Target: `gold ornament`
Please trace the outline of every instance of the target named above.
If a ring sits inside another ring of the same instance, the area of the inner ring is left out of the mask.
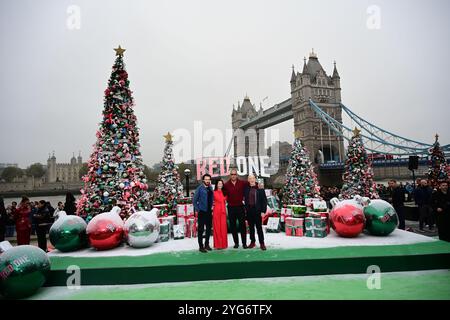
[[[355,127],[355,129],[353,131],[354,136],[359,136],[361,131],[360,129],[359,131],[359,129]]]

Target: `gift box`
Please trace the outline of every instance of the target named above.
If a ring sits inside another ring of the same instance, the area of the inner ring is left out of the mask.
[[[306,233],[305,233],[307,237],[315,237],[322,238],[327,236],[328,232],[328,220],[326,217],[318,216],[310,216],[305,219],[305,225]]]
[[[181,224],[178,224],[173,226],[174,239],[176,240],[180,239],[184,239],[185,235],[185,225]]]
[[[170,234],[170,223],[166,221],[160,224],[160,233],[158,239],[159,242],[164,242],[169,240]]]
[[[296,236],[300,237],[303,236],[303,230],[304,232],[303,226],[285,226],[285,230],[286,236]]]
[[[286,226],[303,226],[304,219],[302,218],[287,217],[285,221]]]
[[[189,215],[194,213],[194,208],[193,204],[177,204],[177,214],[182,214]]]
[[[197,218],[195,217],[188,219],[186,225],[185,236],[188,238],[193,238],[197,237]]]
[[[177,224],[186,224],[187,220],[194,217],[194,208],[192,204],[184,204],[180,205],[177,205]]]
[[[327,232],[325,228],[320,228],[322,229],[307,229],[305,235],[307,236],[305,237],[310,237],[323,238],[327,236]]]
[[[287,217],[291,217],[292,215],[292,209],[290,208],[282,208],[280,212],[280,216],[281,220],[279,221],[284,222]]]
[[[285,221],[285,232],[287,236],[303,236],[303,230],[304,232],[303,226],[304,220],[303,218],[299,218],[287,217]]]
[[[275,197],[271,197],[273,196],[267,198],[267,203],[268,207],[272,209],[273,210],[278,210],[279,208],[279,204]]]
[[[313,201],[312,206],[314,212],[327,212],[328,210],[328,208],[326,202],[323,200],[319,200],[321,201]]]
[[[313,204],[313,202],[317,201],[321,201],[323,199],[319,198],[316,198],[308,197],[304,199],[305,203],[306,208],[307,207],[312,208]]]
[[[301,205],[288,205],[287,208],[290,208],[292,212],[293,217],[298,217],[296,218],[304,217],[304,216],[306,212],[306,208],[308,207]]]
[[[280,218],[270,217],[268,220],[267,225],[266,232],[271,233],[279,233],[280,231]]]
[[[169,235],[171,235],[173,230],[174,222],[175,217],[173,216],[163,216],[158,218],[160,222],[160,224],[162,224],[166,222],[169,224]]]
[[[309,216],[305,218],[305,227],[306,229],[315,228],[326,228],[327,226],[327,219],[328,218],[319,216],[320,217],[313,217]]]
[[[308,214],[307,212],[307,217],[316,218],[321,218],[324,222],[325,220],[325,225],[327,233],[328,235],[330,232],[330,227],[329,212],[309,212]],[[323,222],[321,222],[319,227],[323,227]],[[319,226],[318,223],[317,225]]]

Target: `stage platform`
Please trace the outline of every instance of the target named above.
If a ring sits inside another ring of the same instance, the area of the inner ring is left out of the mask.
[[[368,266],[375,265],[380,267],[381,272],[389,272],[450,269],[450,243],[437,240],[406,231],[397,230],[387,237],[377,237],[363,234],[356,238],[341,238],[332,231],[327,238],[288,237],[283,233],[265,233],[267,251],[262,251],[257,247],[253,249],[233,249],[231,235],[229,235],[229,248],[225,250],[214,250],[205,254],[199,252],[196,239],[171,240],[167,242],[157,243],[148,248],[140,249],[131,248],[125,245],[109,251],[97,251],[91,248],[69,253],[62,253],[55,250],[49,254],[51,261],[51,270],[46,286],[65,286],[70,275],[66,271],[69,266],[77,265],[81,270],[81,285],[122,285],[194,281],[276,277],[309,276],[343,274],[366,274]]]

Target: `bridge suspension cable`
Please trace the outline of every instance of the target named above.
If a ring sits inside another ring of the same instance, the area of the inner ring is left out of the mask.
[[[362,129],[361,136],[370,142],[370,146],[366,145],[366,149],[374,153],[387,154],[400,156],[415,155],[428,155],[428,151],[432,145],[405,138],[392,133],[370,123],[354,113],[348,108],[342,104],[341,105],[346,114],[350,117],[351,121],[355,123]],[[335,134],[342,137],[348,141],[350,141],[352,136],[352,129],[346,126],[329,115],[325,112],[310,99],[309,103],[312,109],[328,126]],[[450,151],[450,145],[446,145],[442,147],[445,153]]]

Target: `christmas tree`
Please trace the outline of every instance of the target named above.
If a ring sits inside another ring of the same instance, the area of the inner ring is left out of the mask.
[[[139,136],[136,118],[133,111],[133,103],[132,92],[129,88],[129,82],[123,59],[124,50],[119,46],[116,50],[116,58],[108,84],[107,88],[104,93],[104,102],[103,119],[96,134],[97,140],[92,153],[88,162],[88,172],[83,178],[85,185],[81,191],[82,195],[77,204],[77,213],[84,217],[91,217],[99,213],[110,211],[112,206],[117,205],[122,209],[121,216],[126,218],[136,209],[144,209],[149,199],[148,187],[143,170],[142,158],[139,149]]]
[[[446,162],[445,156],[441,148],[438,140],[439,136],[436,134],[436,138],[435,142],[432,147],[429,151],[430,156],[428,174],[427,173],[429,183],[431,187],[437,187],[438,183],[442,181],[448,181],[449,172],[449,168]]]
[[[302,146],[300,138],[300,131],[295,131],[295,138],[285,178],[285,183],[283,189],[283,204],[292,205],[290,204],[298,205],[303,204],[303,197],[307,196],[310,197],[315,197],[319,196],[320,188],[318,184],[317,177],[315,173],[310,159],[309,152]]]
[[[166,144],[164,150],[164,155],[163,155],[161,171],[158,177],[157,185],[154,192],[152,199],[153,204],[167,204],[169,209],[175,208],[178,200],[183,197],[183,188],[178,171],[178,167],[175,163],[173,152],[173,136],[169,133],[164,135]]]
[[[373,179],[373,171],[371,162],[363,145],[362,139],[359,131],[356,127],[353,131],[353,136],[349,144],[347,151],[347,157],[343,177],[343,181],[344,183],[341,191],[341,195],[344,199],[348,199],[352,198],[356,195],[373,199],[379,198],[376,188],[376,185]]]

